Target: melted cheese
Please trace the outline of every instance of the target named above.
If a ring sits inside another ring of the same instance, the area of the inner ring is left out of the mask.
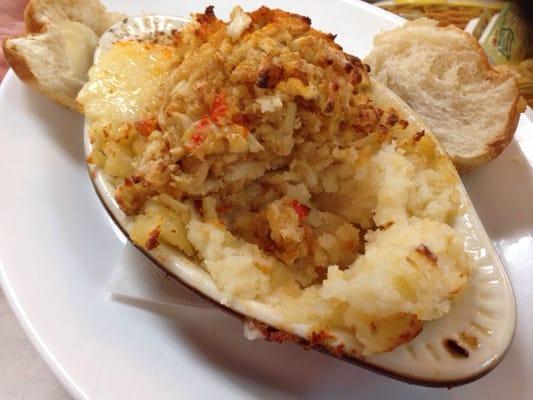
[[[90,121],[102,120],[107,123],[120,122],[134,122],[141,119],[146,115],[158,109],[164,92],[164,84],[171,68],[176,60],[175,52],[172,47],[159,44],[130,41],[124,41],[116,44],[100,58],[99,62],[92,67],[89,72],[89,81],[80,92],[77,101],[83,108],[83,112]]]

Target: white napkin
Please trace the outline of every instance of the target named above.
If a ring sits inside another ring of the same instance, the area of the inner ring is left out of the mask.
[[[207,308],[212,307],[210,303],[172,278],[168,276],[150,260],[131,244],[127,243],[117,266],[108,284],[107,289],[111,294],[113,299],[156,311],[166,313],[179,306],[183,306]]]
[[[214,307],[210,302],[198,295],[167,275],[132,244],[128,242],[125,246],[118,264],[108,284],[107,289],[113,300],[152,311],[176,319],[180,314],[180,307],[194,307],[206,309]],[[264,338],[264,334],[254,326],[244,322],[244,335],[249,341]]]

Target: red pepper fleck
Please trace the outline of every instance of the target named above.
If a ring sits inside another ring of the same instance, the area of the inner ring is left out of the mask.
[[[159,244],[160,227],[158,226],[151,231],[147,240],[145,244],[145,248],[148,250],[152,250],[157,247],[158,247],[160,243]]]
[[[139,133],[143,136],[148,137],[154,131],[160,129],[158,122],[157,117],[153,116],[150,116],[145,119],[140,121],[135,122],[135,127]]]
[[[220,117],[222,117],[226,112],[228,108],[228,106],[226,102],[226,98],[224,93],[220,92],[221,93],[217,93],[213,102],[210,109],[210,117],[213,122],[217,123]]]
[[[310,208],[302,204],[296,200],[292,200],[291,199],[290,204],[298,215],[299,219],[302,220],[306,218],[309,213],[310,209]]]
[[[206,127],[210,124],[210,121],[208,117],[204,117],[199,121],[194,130],[194,132],[191,137],[190,140],[191,143],[189,143],[188,147],[192,148],[197,146],[201,144],[205,139],[204,131]]]
[[[202,118],[196,126],[193,134],[191,137],[188,147],[193,148],[201,144],[205,140],[205,136],[204,131],[207,126],[212,123],[218,123],[220,118],[227,112],[228,107],[226,103],[226,99],[224,93],[217,93],[209,111],[209,115]]]
[[[197,132],[192,135],[191,140],[194,144],[198,145],[201,144],[204,139],[200,132]]]

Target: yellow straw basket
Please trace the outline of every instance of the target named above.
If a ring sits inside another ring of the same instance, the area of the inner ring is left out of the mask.
[[[395,1],[384,1],[376,3],[378,6],[410,20],[422,17],[428,17],[437,20],[443,25],[452,24],[464,29],[470,20],[479,17],[485,9],[491,16],[497,13],[503,6],[504,2],[489,2],[491,3],[437,0],[428,1],[420,0],[416,1],[410,0],[397,0]]]

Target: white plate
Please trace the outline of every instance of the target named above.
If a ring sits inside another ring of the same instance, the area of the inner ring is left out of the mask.
[[[82,398],[204,398],[297,397],[334,398],[346,397],[399,398],[500,398],[533,399],[533,383],[526,379],[533,374],[533,343],[529,339],[533,326],[530,316],[533,305],[533,183],[533,140],[529,137],[533,124],[522,116],[516,139],[500,158],[465,179],[471,197],[510,274],[519,308],[519,319],[515,339],[507,357],[497,369],[478,382],[450,391],[417,388],[387,379],[314,352],[304,352],[294,346],[247,342],[242,336],[242,328],[239,322],[217,311],[184,309],[172,319],[166,319],[142,310],[113,302],[107,297],[104,288],[121,250],[124,239],[113,227],[91,188],[83,158],[82,121],[80,117],[51,104],[23,87],[10,72],[0,91],[2,195],[0,199],[0,248],[2,284],[22,324],[42,354],[73,395]],[[361,3],[333,0],[326,6],[318,0],[303,3],[274,1],[267,3],[312,16],[315,26],[339,34],[339,41],[350,52],[363,56],[370,49],[372,35],[399,24],[398,19]],[[168,2],[162,0],[121,2],[116,0],[108,6],[132,14],[148,11],[163,14],[186,15],[205,6],[192,1]],[[226,18],[233,2],[214,2],[217,14]],[[246,2],[246,9],[252,9],[263,3]]]

